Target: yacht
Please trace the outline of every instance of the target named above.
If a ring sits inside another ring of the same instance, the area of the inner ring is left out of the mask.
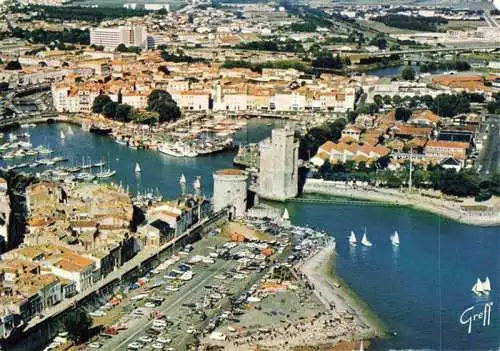
[[[361,244],[365,246],[370,247],[372,246],[372,243],[369,241],[368,241],[366,233],[366,228],[362,238],[361,243]]]
[[[357,240],[354,232],[352,230],[349,238],[349,242],[351,246],[356,246],[357,244]]]
[[[116,174],[116,172],[115,170],[107,169],[109,170],[102,171],[96,174],[96,177],[99,178],[107,178],[111,177]]]
[[[473,285],[472,290],[478,296],[483,294],[484,293],[484,289],[483,284],[479,278],[477,278],[477,280],[475,284]]]
[[[393,235],[390,238],[391,241],[393,246],[398,246],[400,245],[400,241],[398,232],[396,230]]]
[[[179,151],[175,148],[170,145],[166,144],[161,144],[158,150],[162,153],[172,156],[177,157],[182,157],[183,155],[183,153]]]

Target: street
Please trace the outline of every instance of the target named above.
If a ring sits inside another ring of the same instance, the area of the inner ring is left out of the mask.
[[[488,136],[487,140],[483,140],[484,144],[483,149],[480,154],[478,161],[478,168],[482,174],[488,174],[497,170],[500,164],[500,116],[496,115],[492,115],[487,119]]]

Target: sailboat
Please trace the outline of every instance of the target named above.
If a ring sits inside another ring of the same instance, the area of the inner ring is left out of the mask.
[[[288,221],[289,219],[289,214],[287,209],[285,208],[284,212],[282,216],[282,218],[284,221]]]
[[[484,291],[484,289],[483,284],[479,278],[477,278],[477,280],[473,287],[472,286],[472,291],[477,295],[482,295]]]
[[[140,173],[141,172],[141,168],[139,164],[139,163],[136,162],[135,171],[136,173]]]
[[[74,133],[70,125],[68,128],[68,133],[69,135],[73,135]]]
[[[486,280],[482,283],[483,291],[485,294],[489,294],[489,293],[491,290],[491,284],[489,278],[490,277],[486,277]]]
[[[361,244],[365,246],[370,247],[372,246],[372,243],[369,241],[368,241],[366,233],[366,228],[362,238],[361,243]]]
[[[61,129],[60,133],[60,137],[61,139],[65,139],[65,135],[63,131]]]
[[[181,174],[181,176],[179,180],[179,181],[181,185],[185,185],[186,183],[186,179],[184,175],[185,174]]]
[[[357,244],[357,240],[354,232],[352,230],[349,238],[349,242],[351,246],[356,246]]]
[[[398,232],[396,230],[393,235],[392,235],[390,239],[392,243],[393,246],[398,246],[400,245],[400,241]]]

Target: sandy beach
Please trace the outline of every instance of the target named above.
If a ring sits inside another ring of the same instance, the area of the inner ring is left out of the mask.
[[[299,267],[300,271],[306,276],[308,280],[314,287],[313,291],[318,298],[330,311],[333,317],[352,322],[348,326],[351,331],[350,336],[352,340],[359,340],[372,338],[384,334],[383,328],[375,321],[367,315],[365,310],[355,301],[349,293],[348,288],[344,286],[335,280],[331,273],[335,252],[336,243],[334,242],[321,249],[307,261]]]
[[[422,193],[416,191],[411,193],[401,191],[394,189],[390,189],[369,187],[363,188],[345,187],[341,188],[334,185],[330,182],[316,179],[308,179],[302,191],[306,194],[319,194],[358,200],[365,200],[390,204],[397,206],[405,206],[428,212],[454,220],[461,223],[480,226],[493,226],[500,225],[500,199],[494,197],[487,201],[479,203],[470,198],[461,199],[461,202],[427,196]]]

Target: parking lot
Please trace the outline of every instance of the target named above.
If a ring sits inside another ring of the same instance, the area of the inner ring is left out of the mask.
[[[128,289],[90,313],[94,316],[96,324],[101,324],[106,330],[88,344],[87,349],[120,350],[187,350],[192,345],[197,344],[199,339],[217,327],[222,321],[239,322],[236,318],[225,310],[231,305],[230,299],[251,286],[264,274],[266,268],[270,266],[270,259],[261,253],[261,244],[253,243],[235,243],[219,236],[205,238],[175,255],[140,279]]]

